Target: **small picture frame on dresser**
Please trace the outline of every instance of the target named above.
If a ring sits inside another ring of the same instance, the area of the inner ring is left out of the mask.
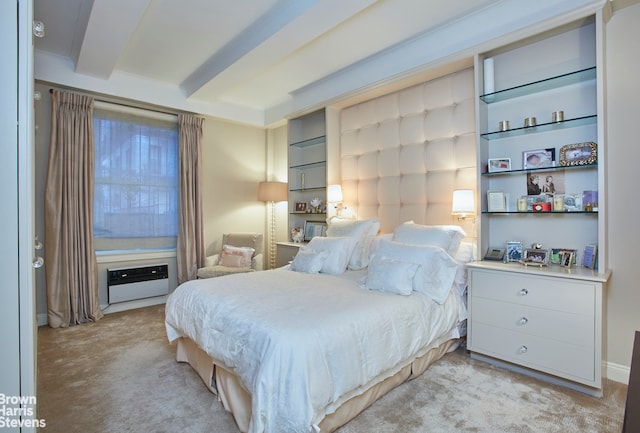
[[[593,269],[595,269],[597,261],[597,245],[591,244],[586,246],[584,251],[583,258],[583,267]]]
[[[506,244],[507,253],[506,256],[506,262],[519,262],[523,257],[523,251],[522,242],[518,241],[508,241]]]
[[[570,268],[574,262],[574,258],[575,254],[573,251],[569,251],[565,250],[560,253],[560,266],[563,267]]]

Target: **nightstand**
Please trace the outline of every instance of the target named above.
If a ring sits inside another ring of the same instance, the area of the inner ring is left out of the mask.
[[[290,263],[293,259],[297,253],[300,247],[304,245],[300,243],[286,242],[276,242],[277,249],[276,260],[276,267],[281,267],[286,265]]]
[[[596,396],[602,396],[602,320],[604,313],[604,292],[611,272],[598,273],[594,270],[577,267],[572,269],[553,266],[542,268],[523,267],[519,264],[481,261],[469,264],[469,322],[467,346],[473,357],[559,384]]]

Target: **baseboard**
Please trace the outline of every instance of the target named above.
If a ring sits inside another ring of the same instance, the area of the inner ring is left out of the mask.
[[[607,379],[624,384],[628,384],[630,375],[630,367],[608,362],[604,364],[606,368]]]
[[[48,315],[45,313],[40,313],[42,314],[37,314],[37,322],[38,326],[44,326],[48,324]]]

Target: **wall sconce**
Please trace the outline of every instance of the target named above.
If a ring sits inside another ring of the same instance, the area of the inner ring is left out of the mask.
[[[454,190],[453,194],[452,207],[452,215],[458,216],[458,220],[465,220],[470,218],[468,217],[476,214],[474,196],[473,190],[467,189],[465,190]],[[472,221],[475,221],[475,218],[472,218]]]
[[[343,196],[342,192],[341,185],[327,185],[327,203],[335,203],[336,216],[341,217],[344,209],[347,209],[342,202],[343,200]]]
[[[276,225],[275,202],[287,201],[287,183],[271,181],[259,182],[258,195],[258,200],[269,203],[270,207],[271,216],[269,228],[268,244],[269,258],[269,265],[270,269],[275,268],[276,260],[275,233]]]

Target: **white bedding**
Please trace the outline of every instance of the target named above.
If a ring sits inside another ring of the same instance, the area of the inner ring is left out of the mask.
[[[205,352],[235,373],[252,396],[252,414],[249,433],[296,433],[312,431],[325,415],[332,412],[346,400],[364,391],[370,384],[392,375],[428,349],[449,339],[459,337],[458,323],[466,318],[466,310],[456,290],[452,290],[445,304],[439,305],[423,294],[415,293],[405,296],[367,290],[362,283],[364,271],[350,271],[340,275],[297,273],[281,267],[280,269],[190,281],[181,285],[169,296],[166,306],[166,329],[170,342],[184,335],[196,342]]]

